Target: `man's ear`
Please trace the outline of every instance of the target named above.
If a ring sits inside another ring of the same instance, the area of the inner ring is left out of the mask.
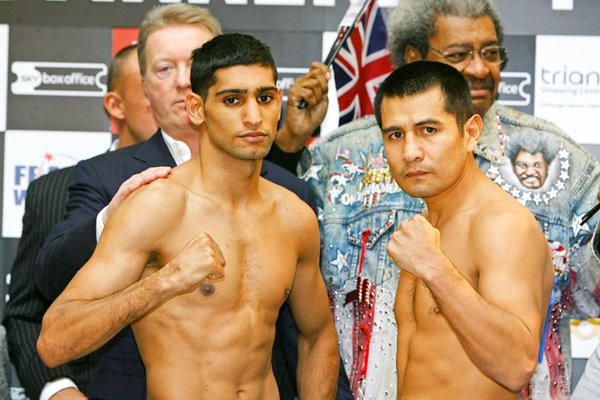
[[[185,101],[186,109],[190,120],[192,124],[198,126],[205,122],[204,103],[202,97],[192,92],[187,95]]]
[[[111,91],[106,93],[103,100],[105,110],[110,116],[118,120],[122,120],[125,119],[122,100],[119,94],[115,91]]]
[[[282,107],[283,103],[283,89],[281,88],[280,87],[277,91],[277,96],[279,104],[279,110],[278,121],[280,120],[281,116]]]
[[[480,138],[483,123],[480,114],[475,114],[467,120],[464,125],[464,131],[467,136],[467,148],[469,152],[473,152]]]
[[[417,48],[411,45],[407,45],[404,52],[404,58],[406,63],[411,63],[417,61],[423,60],[423,57],[420,52]]]

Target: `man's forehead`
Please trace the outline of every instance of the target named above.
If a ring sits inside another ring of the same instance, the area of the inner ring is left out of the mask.
[[[524,149],[521,149],[518,154],[519,157],[528,158],[539,159],[543,159],[543,153],[540,151],[539,151],[535,153],[531,153],[528,151]]]
[[[435,109],[440,106],[443,108],[445,101],[444,95],[439,85],[436,85],[417,93],[403,96],[394,95],[384,96],[383,103],[389,106],[393,104],[397,105],[404,104],[406,105],[411,104],[416,104],[424,102],[428,103],[431,109]]]
[[[215,37],[203,24],[176,24],[174,25],[168,25],[157,28],[150,33],[146,41],[146,51],[151,50],[155,52],[163,51],[168,52],[171,46],[167,46],[164,42],[172,43],[174,45],[193,47],[192,50],[201,46],[208,41]]]
[[[161,32],[169,31],[182,32],[186,31],[191,32],[202,32],[208,34],[214,38],[214,35],[206,26],[201,23],[173,23],[159,26],[154,29],[149,33],[148,38],[155,34]]]
[[[272,68],[262,65],[255,64],[251,65],[239,65],[221,68],[215,72],[215,81],[208,91],[218,92],[224,90],[244,90],[253,92],[260,89],[276,88],[276,84],[273,73]]]
[[[447,15],[440,15],[436,17],[434,27],[436,32],[429,38],[429,44],[433,47],[439,46],[445,48],[451,46],[469,46],[478,47],[493,43],[498,43],[498,38],[494,23],[489,16],[484,16],[472,18]]]
[[[385,126],[388,123],[394,124],[399,123],[403,125],[408,125],[419,124],[426,121],[440,120],[452,116],[445,111],[445,102],[443,94],[440,88],[437,86],[422,92],[402,97],[396,96],[388,96],[384,97],[382,105],[382,118]]]

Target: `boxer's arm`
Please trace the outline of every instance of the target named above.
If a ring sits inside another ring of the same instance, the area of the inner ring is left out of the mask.
[[[398,328],[396,362],[398,381],[398,399],[401,396],[404,383],[404,376],[409,357],[409,353],[410,341],[416,328],[414,316],[414,297],[416,281],[415,277],[411,273],[401,271],[400,273],[394,307],[394,312]]]
[[[335,398],[339,368],[339,352],[337,344],[337,337],[332,317],[329,308],[328,298],[324,282],[319,269],[319,232],[316,217],[306,208],[305,216],[306,222],[299,236],[300,248],[299,260],[294,283],[289,299],[290,306],[299,331],[298,347],[299,351],[298,372],[298,390],[300,398],[313,399],[331,399]]]
[[[222,275],[223,257],[213,240],[207,234],[200,234],[193,237],[174,258],[156,272],[140,279],[150,257],[160,253],[163,237],[175,223],[182,208],[180,196],[167,196],[171,191],[158,185],[138,191],[120,207],[109,221],[92,257],[77,274],[48,310],[42,322],[42,332],[38,341],[38,352],[48,366],[54,366],[83,356],[99,348],[123,328],[174,296],[197,287],[210,276]]]

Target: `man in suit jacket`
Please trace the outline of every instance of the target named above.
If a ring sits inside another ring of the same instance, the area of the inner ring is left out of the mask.
[[[11,272],[11,283],[9,287],[9,300],[6,310],[5,324],[8,332],[7,337],[11,358],[16,367],[19,379],[30,399],[38,399],[44,388],[44,400],[57,393],[77,395],[86,392],[97,361],[97,356],[93,355],[61,367],[50,369],[44,366],[36,351],[35,346],[41,330],[41,320],[50,303],[37,289],[33,278],[35,257],[52,227],[62,220],[68,196],[68,182],[74,167],[68,167],[45,175],[33,181],[28,188],[23,219],[22,235]],[[118,52],[111,62],[107,84],[108,91],[104,98],[105,109],[115,120],[119,136],[117,140],[120,147],[144,140],[153,134],[156,129],[156,122],[144,94],[138,63],[135,45],[131,45]]]
[[[32,279],[35,256],[53,226],[62,219],[68,195],[67,186],[73,167],[68,167],[48,174],[31,182],[27,191],[22,236],[19,242],[16,258],[11,271],[11,282],[9,288],[9,301],[7,305],[5,323],[8,333],[7,337],[11,358],[16,367],[20,381],[29,397],[38,398],[45,384],[57,377],[70,377],[84,393],[91,376],[93,363],[89,358],[53,369],[45,367],[36,352],[35,345],[40,334],[42,317],[51,303],[38,292]],[[84,368],[76,368],[79,364]]]
[[[183,3],[155,8],[147,15],[139,30],[139,57],[145,88],[161,129],[149,141],[109,154],[102,155],[78,164],[73,174],[65,220],[53,230],[37,258],[36,279],[39,289],[50,299],[56,298],[78,270],[91,256],[104,223],[113,211],[127,195],[142,185],[170,173],[164,168],[145,170],[154,166],[175,166],[188,159],[199,150],[199,135],[188,119],[183,100],[190,91],[189,64],[191,51],[221,32],[220,25],[207,10]],[[103,347],[101,361],[89,396],[103,399],[145,398],[144,372],[130,328],[127,328]],[[282,352],[287,366],[292,367],[287,379],[294,379],[297,356],[295,346],[276,347],[280,340],[294,343],[295,328],[288,310],[284,308],[278,321],[278,331],[274,356]],[[306,185],[296,177],[271,163],[263,163],[262,176],[291,190],[312,205],[312,195]],[[312,129],[313,113],[322,103],[322,96],[306,96],[309,106],[302,110],[295,107],[288,111],[283,129],[291,130],[288,120],[296,127],[308,125]],[[285,381],[286,372],[280,360],[275,359],[274,368],[281,392],[291,385]],[[303,90],[316,91],[314,81],[307,80]],[[348,387],[346,375],[341,368],[341,387]],[[283,398],[293,398],[293,393],[282,393]],[[317,82],[319,93],[323,93],[321,83]],[[350,393],[342,389],[340,393]],[[279,334],[283,331],[285,339]]]

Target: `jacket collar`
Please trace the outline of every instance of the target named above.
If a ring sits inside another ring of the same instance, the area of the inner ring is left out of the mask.
[[[151,162],[154,164],[175,167],[175,162],[167,147],[162,136],[160,128],[152,137],[141,143],[134,153],[133,157],[145,163]]]

